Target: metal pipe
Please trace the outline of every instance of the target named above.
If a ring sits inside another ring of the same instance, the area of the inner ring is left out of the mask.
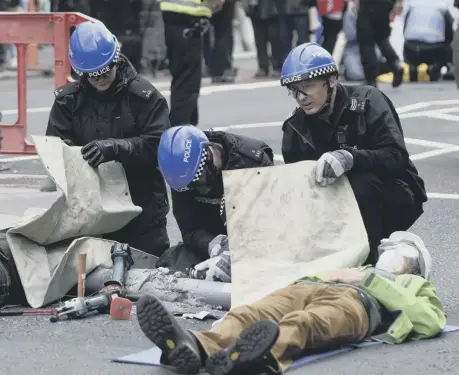
[[[126,286],[129,292],[138,293],[149,293],[157,295],[160,298],[172,302],[182,302],[186,303],[186,296],[183,295],[184,300],[180,301],[181,294],[190,293],[195,296],[203,303],[213,306],[221,306],[224,310],[229,310],[231,305],[231,284],[227,283],[185,278],[174,278],[173,284],[166,279],[174,276],[168,275],[160,275],[162,281],[156,280],[152,272],[157,270],[145,269],[143,270],[137,269],[128,271]],[[87,276],[86,285],[86,291],[88,295],[97,292],[103,288],[104,282],[110,279],[112,274],[112,269],[98,268]]]

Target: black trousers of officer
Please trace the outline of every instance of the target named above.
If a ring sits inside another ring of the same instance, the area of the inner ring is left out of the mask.
[[[410,190],[397,185],[383,182],[378,176],[371,172],[352,170],[347,173],[347,175],[357,201],[367,233],[370,249],[370,253],[365,264],[370,264],[375,265],[378,258],[378,247],[382,238],[386,238],[395,231],[406,231],[422,213],[422,204],[416,202]]]
[[[186,37],[184,35],[184,30],[192,27],[193,23],[198,21],[194,17],[190,16],[190,21],[189,26],[165,22],[165,41],[167,49],[167,57],[169,61],[169,69],[172,77],[170,103],[170,121],[172,126],[187,125],[197,125],[199,120],[198,115],[198,100],[201,86],[202,70],[202,47],[201,34],[197,31]]]
[[[395,63],[400,59],[390,43],[389,38],[391,33],[390,22],[390,13],[393,7],[390,1],[386,2],[373,0],[361,0],[359,7],[356,26],[357,36],[357,41],[359,46],[366,82],[374,82],[379,74],[379,62],[375,50],[375,45],[377,45],[388,64],[395,67]]]

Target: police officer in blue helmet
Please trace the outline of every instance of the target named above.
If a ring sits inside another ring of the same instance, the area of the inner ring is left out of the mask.
[[[129,60],[121,54],[118,39],[100,22],[87,21],[77,26],[70,39],[69,57],[72,68],[79,75],[79,80],[60,87],[54,91],[55,100],[51,110],[46,135],[60,137],[66,144],[73,146],[82,146],[81,150],[83,157],[91,167],[97,168],[104,163],[115,161],[121,163],[125,170],[133,203],[141,207],[143,212],[122,229],[114,233],[106,234],[106,238],[126,243],[143,251],[159,256],[170,246],[166,228],[166,217],[169,207],[165,183],[157,165],[157,151],[161,134],[166,129],[170,127],[167,101],[155,88],[151,83],[139,76]]]
[[[158,153],[159,168],[172,191],[173,212],[182,235],[183,242],[171,248],[158,261],[157,266],[168,267],[184,271],[194,265],[194,271],[206,276],[208,280],[231,281],[225,211],[222,171],[269,166],[273,166],[273,150],[263,141],[243,136],[220,131],[203,131],[191,125],[174,127],[166,130],[161,137]],[[192,278],[197,274],[190,274]]]
[[[375,264],[378,256],[377,248],[382,238],[387,238],[393,232],[407,230],[423,212],[423,203],[427,201],[424,183],[410,159],[405,145],[401,124],[397,113],[390,99],[377,88],[370,86],[350,86],[338,82],[338,68],[330,53],[315,43],[305,43],[293,49],[284,62],[280,81],[294,100],[295,108],[283,124],[282,152],[285,163],[292,163],[307,160],[317,160],[315,176],[317,183],[324,187],[333,183],[343,175],[347,175],[359,206],[368,237],[370,248],[370,255],[366,263]]]

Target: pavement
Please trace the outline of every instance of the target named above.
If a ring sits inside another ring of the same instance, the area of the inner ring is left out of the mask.
[[[456,286],[459,281],[458,263],[459,223],[459,96],[454,82],[406,84],[396,90],[387,85],[381,85],[381,89],[393,100],[402,120],[407,146],[420,174],[425,180],[430,199],[425,206],[425,212],[411,230],[423,238],[434,259],[433,279],[447,311],[449,324],[459,324],[459,297]],[[50,324],[46,317],[20,317],[0,318],[0,373],[11,375],[39,374],[60,375],[64,373],[75,374],[158,374],[167,372],[153,368],[109,363],[111,358],[147,349],[151,345],[141,332],[134,316],[130,321],[114,322],[104,315],[77,321]],[[226,130],[263,139],[272,146],[277,154],[281,153],[281,124],[293,108],[294,104],[284,88],[279,87],[277,80],[254,81],[251,77],[256,67],[254,60],[242,60],[235,63],[241,68],[238,82],[233,85],[211,85],[205,81],[200,100],[200,127]],[[385,345],[363,349],[308,365],[290,373],[314,375],[351,373],[355,375],[382,374],[426,375],[455,374],[459,366],[459,334],[451,333],[440,338],[395,346]],[[39,161],[28,158],[24,160],[12,155],[1,155],[0,165],[11,168],[0,173],[0,220],[6,222],[23,213],[29,207],[47,207],[55,197],[55,193],[41,193],[37,191],[36,178],[46,173]],[[48,112],[53,100],[53,79],[30,78],[28,95],[29,134],[44,135]],[[3,123],[14,123],[16,110],[16,94],[14,81],[4,79],[0,84],[1,110],[4,115]],[[210,322],[183,320],[183,326],[199,330],[210,326]],[[180,237],[172,217],[170,224],[171,243],[175,243]],[[168,82],[159,80],[156,85],[168,96]]]

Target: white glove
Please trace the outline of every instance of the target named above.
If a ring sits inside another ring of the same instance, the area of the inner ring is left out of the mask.
[[[230,255],[229,251],[224,251],[219,255],[215,256],[205,261],[198,264],[193,268],[198,271],[206,271],[206,280],[213,281],[220,281],[228,283],[232,282],[231,281],[231,268]]]
[[[316,166],[315,177],[317,182],[322,186],[326,186],[335,182],[337,178],[352,169],[354,162],[353,157],[351,153],[345,150],[337,150],[330,152],[324,153],[317,162]]]
[[[226,235],[218,235],[209,243],[208,247],[208,251],[210,258],[212,258],[219,255],[225,251],[229,251],[229,248],[228,239]]]

